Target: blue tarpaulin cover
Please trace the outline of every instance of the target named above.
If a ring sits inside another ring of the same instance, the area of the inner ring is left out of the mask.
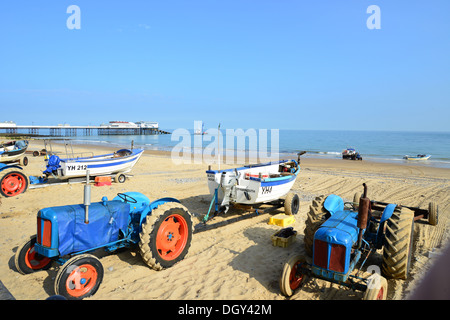
[[[110,201],[106,202],[92,203],[89,207],[89,223],[85,224],[85,206],[81,204],[47,208],[43,209],[39,212],[39,216],[52,221],[52,229],[57,225],[58,230],[59,252],[60,256],[93,248],[105,245],[111,242],[118,240],[119,230],[126,232],[130,210],[130,204],[120,201]]]

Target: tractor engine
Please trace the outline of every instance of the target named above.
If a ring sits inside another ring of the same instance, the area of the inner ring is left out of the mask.
[[[361,252],[352,250],[353,246],[358,240],[359,229],[357,225],[357,221],[358,212],[346,211],[337,211],[326,221],[322,225],[316,232],[314,236],[313,249],[313,264],[312,271],[315,275],[339,281],[345,281],[351,268],[352,261],[358,259],[354,259],[353,255]]]
[[[55,257],[93,248],[119,239],[119,230],[126,231],[130,212],[130,204],[120,201],[105,201],[91,204],[89,210],[89,222],[85,223],[85,206],[81,204],[75,205],[70,205],[46,208],[39,211],[37,219],[37,241],[35,247],[36,252],[47,257]]]

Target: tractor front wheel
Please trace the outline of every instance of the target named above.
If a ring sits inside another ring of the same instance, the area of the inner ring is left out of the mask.
[[[388,287],[387,280],[383,277],[376,273],[374,274],[368,278],[367,288],[364,294],[363,300],[386,300]]]
[[[19,246],[16,252],[15,257],[15,266],[18,272],[22,274],[29,274],[41,270],[47,269],[51,266],[52,260],[49,258],[41,255],[37,253],[34,249],[36,242],[36,235],[32,235],[29,239]]]
[[[192,218],[187,208],[180,204],[175,202],[168,202],[159,206],[155,209],[146,217],[146,221],[142,225],[142,231],[140,234],[140,240],[139,244],[141,255],[145,263],[154,270],[160,270],[171,267],[176,263],[184,258],[188,252],[192,240],[193,228]]]
[[[26,175],[19,171],[15,171],[7,170],[6,172],[0,180],[0,192],[3,196],[7,197],[11,197],[16,196],[26,191],[28,184],[28,179]]]
[[[295,292],[303,283],[305,279],[306,275],[301,272],[299,268],[306,262],[306,258],[300,255],[292,256],[285,264],[281,276],[279,280],[280,289],[282,294],[288,297],[292,296]]]
[[[55,294],[63,296],[70,300],[80,300],[94,294],[98,289],[103,279],[104,269],[99,259],[92,255],[88,254],[80,254],[82,255],[75,256],[68,260],[60,269],[57,274],[54,285]]]

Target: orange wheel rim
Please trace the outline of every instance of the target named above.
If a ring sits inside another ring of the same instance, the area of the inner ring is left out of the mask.
[[[298,288],[301,284],[303,280],[304,276],[303,274],[297,274],[298,267],[302,264],[298,261],[293,265],[289,278],[289,284],[291,289],[294,290]]]
[[[33,246],[29,249],[28,249],[25,255],[25,263],[30,269],[34,270],[38,270],[43,268],[49,263],[50,263],[51,259],[47,257],[45,257],[39,254],[34,250],[34,246]]]
[[[187,243],[188,237],[188,228],[186,220],[180,215],[175,214],[169,216],[163,221],[158,230],[156,238],[156,247],[161,257],[166,260],[172,260],[177,258],[183,251]]]
[[[1,186],[3,192],[9,196],[12,196],[17,195],[21,193],[25,190],[26,186],[25,179],[23,175],[19,173],[9,173],[3,178]]]
[[[385,288],[381,287],[378,293],[376,300],[383,300],[384,293],[384,289]]]
[[[89,264],[84,264],[77,267],[71,272],[66,281],[66,289],[69,294],[74,297],[80,297],[84,295],[94,288],[98,276],[97,271],[95,267]]]

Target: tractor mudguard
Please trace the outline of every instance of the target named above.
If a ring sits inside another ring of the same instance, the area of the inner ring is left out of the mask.
[[[385,208],[381,217],[380,221],[380,225],[385,221],[389,219],[392,215],[396,207],[396,204],[388,204]]]
[[[332,215],[337,212],[339,211],[343,211],[344,209],[344,202],[341,197],[337,196],[338,195],[330,194],[325,200],[324,204],[324,208]]]
[[[169,197],[165,197],[154,201],[149,204],[148,208],[141,213],[140,222],[141,225],[148,214],[151,214],[152,211],[160,205],[161,205],[168,202],[175,202],[180,203],[180,201],[174,198]]]
[[[23,170],[23,168],[17,165],[10,165],[2,163],[0,163],[0,171],[7,169],[13,168],[17,168],[21,170]]]

